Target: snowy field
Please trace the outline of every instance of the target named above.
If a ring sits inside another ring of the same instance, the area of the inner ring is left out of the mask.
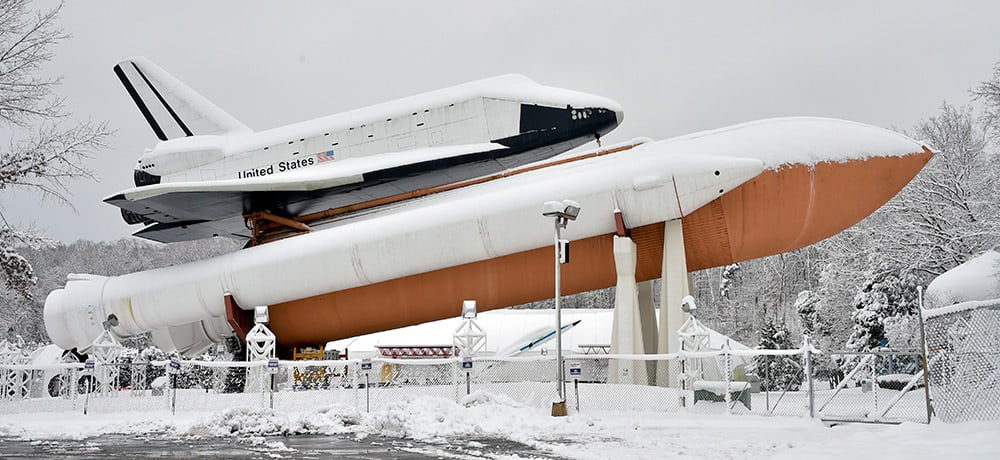
[[[79,411],[12,413],[0,414],[0,440],[52,440],[88,442],[104,435],[137,435],[155,439],[171,439],[182,445],[186,440],[239,439],[260,443],[261,437],[303,435],[333,435],[357,438],[384,437],[418,441],[423,445],[442,446],[465,444],[465,450],[429,449],[424,454],[456,458],[525,458],[521,455],[476,451],[477,444],[509,441],[531,447],[538,458],[730,458],[737,459],[818,458],[941,459],[950,458],[977,459],[1000,459],[1000,422],[946,424],[935,421],[929,425],[909,423],[898,425],[848,424],[829,427],[819,421],[800,417],[766,417],[754,415],[714,415],[689,413],[598,411],[573,414],[564,418],[552,418],[546,409],[523,405],[504,396],[480,391],[460,399],[427,395],[405,396],[366,413],[355,408],[353,404],[334,404],[296,411],[275,411],[254,407],[239,407],[210,411],[182,411],[174,415],[165,410],[83,413]],[[295,450],[278,441],[272,441],[272,455],[295,458]]]

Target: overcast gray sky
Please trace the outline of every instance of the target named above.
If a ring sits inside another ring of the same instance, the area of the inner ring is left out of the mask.
[[[4,191],[0,199],[9,221],[33,225],[62,241],[119,239],[138,229],[122,223],[118,210],[100,200],[132,185],[132,167],[139,154],[157,140],[112,73],[112,66],[124,58],[143,54],[257,131],[497,74],[520,72],[541,83],[608,96],[624,105],[625,123],[605,139],[610,143],[640,136],[658,139],[765,117],[803,115],[838,117],[886,127],[907,128],[935,113],[941,102],[968,103],[968,90],[989,76],[1000,55],[1000,2],[837,1],[669,2],[576,1],[424,2],[103,1],[66,3],[60,22],[73,37],[60,45],[46,72],[65,77],[59,91],[76,117],[107,121],[117,132],[109,147],[88,164],[98,175],[98,182],[78,181],[69,185],[76,210],[54,203],[40,203],[32,194]],[[54,1],[36,1],[37,8],[52,6]]]

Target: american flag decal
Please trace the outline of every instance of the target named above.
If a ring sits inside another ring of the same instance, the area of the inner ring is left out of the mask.
[[[320,163],[330,161],[334,161],[335,157],[333,149],[328,151],[322,152],[315,154],[316,158]]]

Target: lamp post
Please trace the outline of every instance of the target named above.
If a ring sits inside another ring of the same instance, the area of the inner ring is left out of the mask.
[[[561,293],[561,264],[569,262],[568,241],[561,240],[561,229],[565,228],[568,222],[576,219],[581,209],[579,203],[570,200],[548,201],[543,204],[543,216],[554,218],[555,232],[554,249],[555,253],[555,283],[556,339],[557,393],[559,401],[553,403],[551,416],[567,416],[565,390],[565,382],[562,355]]]

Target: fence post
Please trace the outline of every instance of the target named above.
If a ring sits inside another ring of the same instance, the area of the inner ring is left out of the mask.
[[[353,391],[353,396],[354,408],[359,411],[359,405],[358,396],[360,383],[359,380],[359,365],[355,362],[354,364],[349,360],[347,367],[350,377],[350,384]]]
[[[694,380],[687,378],[687,372],[685,348],[685,344],[684,340],[680,340],[679,352],[678,352],[680,371],[679,375],[684,376],[681,380],[679,385],[682,391],[682,394],[680,398],[680,404],[682,408],[686,408],[688,405],[687,403],[689,399],[693,399],[693,388],[691,389],[687,388],[687,383]],[[663,368],[669,370],[671,361],[667,360]],[[689,397],[689,392],[692,395]],[[694,405],[692,401],[692,406]]]
[[[726,407],[725,412],[727,415],[731,415],[731,405],[730,407],[731,399],[731,360],[729,343],[727,339],[723,346],[723,351],[725,371],[725,387],[724,402]]]
[[[460,357],[453,355],[451,363],[451,385],[456,402],[460,402],[463,397],[461,391],[460,377],[461,365],[461,361]]]
[[[79,369],[75,368],[70,369],[69,376],[68,393],[69,399],[73,400],[77,400],[79,395],[78,381],[79,375]]]
[[[172,414],[176,416],[176,396],[177,392],[176,383],[176,374],[171,374],[171,406]]]
[[[871,362],[869,367],[870,371],[869,376],[871,380],[872,390],[872,408],[871,413],[877,413],[878,409],[878,392],[879,386],[877,380],[877,368],[876,361],[879,355],[873,355],[873,359]]]
[[[577,378],[574,378],[574,386],[575,406],[576,412],[579,413],[579,403],[580,405],[579,396],[579,388],[578,386],[579,380],[578,376]]]
[[[930,425],[932,413],[931,399],[929,393],[929,374],[927,354],[928,354],[928,349],[926,341],[924,313],[922,292],[924,287],[917,285],[918,295],[918,313],[920,333],[921,351],[921,358],[923,370],[923,374],[925,394],[925,403],[927,422]]]
[[[96,374],[95,370],[96,362],[92,359],[88,359],[85,364],[85,372],[87,383],[87,391],[85,397],[84,407],[83,414],[87,416],[89,403],[90,394],[93,390],[93,384],[94,374]]]
[[[815,418],[814,393],[814,385],[812,372],[811,347],[807,335],[803,337],[803,343],[805,363],[805,371],[807,380],[808,406],[809,414],[810,418]]]

